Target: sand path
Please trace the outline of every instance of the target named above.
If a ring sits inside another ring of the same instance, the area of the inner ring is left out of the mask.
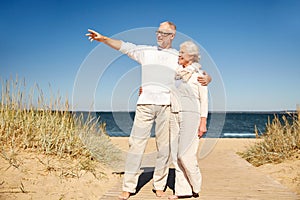
[[[236,154],[237,151],[242,151],[248,145],[256,141],[253,139],[202,139],[200,143],[199,154],[199,164],[203,177],[203,182],[202,191],[199,199],[206,200],[230,199],[241,200],[253,199],[272,200],[300,199],[293,191],[300,195],[300,179],[298,174],[300,171],[300,163],[298,157],[277,165],[270,164],[257,168],[252,166]],[[7,160],[0,156],[0,200],[30,200],[41,199],[46,200],[63,199],[67,200],[72,199],[97,200],[101,199],[105,200],[116,199],[120,193],[121,187],[122,175],[116,175],[111,173],[115,171],[120,173],[124,168],[124,161],[120,161],[121,164],[112,168],[103,166],[99,163],[97,169],[97,176],[101,176],[101,172],[105,172],[104,178],[96,179],[92,173],[83,170],[76,174],[64,167],[72,165],[76,161],[62,160],[47,156],[38,153],[21,151],[17,154],[17,159],[20,164],[18,168],[12,167]],[[150,138],[146,151],[142,167],[143,172],[140,178],[138,189],[138,193],[130,198],[130,200],[143,200],[158,199],[152,191],[152,181],[153,169],[156,153],[155,140]],[[113,142],[124,151],[123,159],[125,159],[126,152],[128,148],[128,138],[111,138]],[[171,196],[174,186],[174,170],[171,166],[167,190],[167,194]]]
[[[278,182],[269,176],[263,173],[238,156],[235,152],[243,150],[248,145],[255,141],[252,139],[244,139],[238,142],[234,142],[233,139],[224,139],[220,140],[212,139],[207,139],[200,142],[199,155],[199,164],[203,178],[203,182],[201,194],[198,199],[205,200],[239,200],[270,199],[274,200],[277,199],[292,200],[300,199],[300,197]],[[130,200],[148,200],[167,199],[167,197],[157,199],[152,191],[152,174],[155,158],[155,146],[154,140],[150,140],[146,152],[147,152],[143,161],[142,169],[144,170],[139,180],[139,186],[137,194],[130,197]],[[104,200],[117,199],[117,197],[121,191],[121,178],[117,183],[100,198]],[[167,191],[166,191],[167,195],[171,195],[174,182],[174,169],[170,168],[170,172]],[[112,141],[126,152],[127,146],[123,139],[113,138]]]

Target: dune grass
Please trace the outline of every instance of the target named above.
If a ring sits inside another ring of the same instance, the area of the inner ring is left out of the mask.
[[[53,94],[47,103],[42,92],[37,85],[27,90],[25,81],[19,81],[17,77],[16,80],[11,80],[1,81],[1,85],[0,120],[0,135],[1,155],[13,166],[18,167],[19,165],[17,157],[18,153],[25,150],[32,151],[55,157],[61,159],[69,159],[77,161],[72,170],[88,170],[94,172],[97,162],[106,165],[111,165],[119,160],[120,152],[111,142],[105,131],[105,123],[100,124],[97,119],[90,116],[76,115],[69,111],[69,104],[67,100],[63,101],[61,97],[54,98]]]
[[[249,147],[245,152],[239,152],[239,156],[240,155],[254,166],[259,166],[268,163],[279,163],[283,161],[292,157],[298,158],[300,155],[300,109],[297,109],[297,113],[288,115],[289,119],[285,116],[280,117],[276,116],[271,122],[270,119],[266,125],[266,129],[265,133],[261,136],[258,135],[257,130],[256,133],[257,138],[263,139]]]

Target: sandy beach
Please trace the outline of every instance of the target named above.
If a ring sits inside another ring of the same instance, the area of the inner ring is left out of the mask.
[[[237,155],[236,152],[244,150],[248,146],[255,142],[256,139],[202,139],[200,142],[199,155],[199,164],[203,177],[203,188],[200,199],[216,199],[212,197],[222,189],[223,194],[218,194],[221,199],[267,199],[273,192],[280,191],[280,195],[289,197],[286,199],[300,199],[300,161],[298,156],[279,164],[268,164],[257,168],[252,166]],[[7,159],[0,157],[0,199],[6,200],[15,199],[93,199],[117,199],[113,194],[119,192],[122,179],[122,175],[113,172],[122,172],[123,166],[121,162],[119,166],[109,167],[99,164],[94,174],[83,170],[75,173],[69,170],[64,166],[72,165],[71,161],[60,160],[31,152],[22,152],[17,155],[18,165],[15,167],[11,165]],[[142,167],[149,169],[153,167],[156,148],[155,141],[152,137],[148,143]],[[128,138],[115,137],[110,139],[116,146],[122,150],[124,160],[128,146]],[[149,182],[142,187],[139,194],[135,195],[130,199],[144,199],[138,196],[151,188],[151,179]],[[258,185],[261,184],[266,188],[256,189],[252,182],[257,182]],[[252,175],[247,178],[243,178],[248,172]],[[235,187],[240,187],[240,193],[236,192]],[[172,191],[169,187],[166,191],[169,195]],[[155,197],[153,193],[149,192],[149,196]],[[243,189],[244,186],[249,189]]]

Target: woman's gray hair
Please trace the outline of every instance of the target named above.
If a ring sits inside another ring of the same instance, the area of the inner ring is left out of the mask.
[[[185,47],[186,51],[186,52],[188,55],[192,55],[193,56],[192,61],[195,62],[199,62],[201,57],[200,54],[198,46],[193,42],[191,41],[187,41],[183,42],[180,46],[180,48]]]

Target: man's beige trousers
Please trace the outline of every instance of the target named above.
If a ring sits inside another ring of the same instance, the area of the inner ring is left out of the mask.
[[[138,182],[139,175],[141,174],[140,170],[143,154],[146,148],[147,142],[150,137],[151,133],[151,129],[155,121],[155,130],[157,150],[156,164],[153,176],[153,185],[155,190],[162,190],[165,188],[167,181],[169,166],[168,159],[169,161],[169,153],[170,149],[169,144],[169,129],[170,105],[137,105],[136,113],[135,115],[133,127],[129,139],[129,149],[125,166],[125,171],[123,183],[123,190],[131,193],[135,193]]]

